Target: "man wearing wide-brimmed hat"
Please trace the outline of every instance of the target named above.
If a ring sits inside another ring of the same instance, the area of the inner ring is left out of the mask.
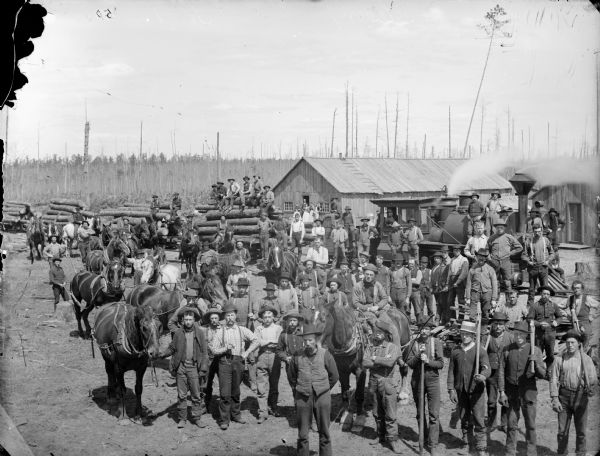
[[[554,256],[554,252],[550,240],[543,236],[541,226],[536,224],[532,227],[533,231],[533,238],[525,237],[524,248],[522,252],[521,259],[527,265],[527,269],[529,280],[529,296],[528,305],[532,306],[534,299],[535,293],[537,286],[544,286],[548,285],[548,274],[549,264],[552,260]]]
[[[344,227],[348,235],[349,248],[355,247],[356,239],[355,234],[356,226],[352,212],[352,208],[349,206],[345,206],[344,211],[341,217]]]
[[[237,310],[237,318],[236,323],[241,326],[247,327],[251,330],[254,330],[254,322],[257,318],[259,308],[259,304],[255,300],[251,298],[249,291],[250,282],[247,278],[241,277],[237,282],[237,291],[229,298],[228,303],[234,306]]]
[[[282,334],[282,327],[274,322],[274,318],[278,316],[278,311],[272,307],[263,307],[258,314],[263,322],[254,330],[259,344],[256,364],[257,372],[257,396],[259,408],[258,424],[260,424],[268,418],[268,415],[280,416],[277,410],[278,394],[278,386],[280,375],[281,365],[281,361],[277,355],[277,346],[281,332]]]
[[[494,223],[495,233],[488,239],[488,247],[490,254],[489,261],[496,271],[497,277],[500,283],[504,285],[504,291],[510,291],[512,287],[511,279],[512,275],[512,266],[510,258],[521,253],[523,249],[522,246],[514,236],[505,232],[506,224],[504,220],[499,219]]]
[[[557,323],[556,318],[563,316],[562,310],[552,301],[551,297],[555,295],[554,290],[547,286],[541,286],[537,291],[541,297],[537,302],[530,306],[528,320],[533,320],[535,327],[536,339],[535,344],[546,354],[546,365],[549,370],[554,360],[554,352],[556,336],[556,329]]]
[[[448,268],[448,276],[447,283],[448,293],[447,300],[448,306],[455,306],[455,300],[458,300],[458,304],[461,305],[465,304],[465,299],[466,281],[469,269],[469,264],[467,258],[462,255],[463,245],[452,245],[452,252],[453,256]]]
[[[296,311],[290,311],[283,315],[282,319],[285,323],[285,330],[280,334],[277,346],[277,355],[281,361],[285,364],[285,368],[288,381],[292,388],[293,396],[295,396],[295,391],[291,381],[290,366],[292,360],[294,356],[301,354],[303,347],[303,343],[301,322],[306,321],[302,315]]]
[[[305,233],[305,227],[304,223],[301,218],[300,213],[296,212],[294,215],[293,221],[291,222],[290,227],[289,237],[291,244],[290,249],[293,253],[296,249],[296,254],[301,257],[302,251],[302,244],[304,239]]]
[[[309,432],[311,421],[311,417],[315,417],[319,435],[319,456],[331,456],[333,452],[329,430],[331,409],[331,398],[330,391],[340,378],[334,358],[328,350],[317,345],[322,331],[311,323],[303,327],[303,337],[304,349],[301,354],[292,357],[290,365],[290,379],[296,393],[295,397],[298,429],[297,456],[309,456]]]
[[[377,273],[377,269],[373,264],[369,264],[364,267],[364,278],[354,286],[353,293],[353,306],[359,310],[377,313],[389,305],[388,300],[388,296],[382,285],[375,280],[375,274]]]
[[[493,225],[498,218],[502,207],[500,200],[501,198],[501,194],[500,190],[496,190],[491,192],[491,196],[487,203],[485,207],[485,230],[490,236],[493,232]]]
[[[461,422],[463,446],[469,445],[469,433],[473,431],[476,449],[479,456],[487,456],[487,437],[485,427],[485,380],[491,373],[488,356],[485,350],[481,349],[479,353],[479,372],[475,372],[476,356],[476,346],[475,339],[477,331],[476,322],[464,321],[460,327],[461,345],[453,350],[450,357],[447,381],[448,392],[452,403],[457,404]]]
[[[498,382],[499,395],[502,406],[507,408],[507,425],[506,452],[507,456],[516,456],[519,414],[522,412],[525,424],[525,432],[527,451],[528,456],[537,456],[536,439],[536,419],[537,396],[536,378],[545,379],[547,374],[542,358],[542,354],[538,347],[534,347],[533,355],[531,351],[531,342],[527,342],[527,335],[530,329],[527,322],[522,321],[515,324],[514,331],[514,342],[505,348],[499,357]]]
[[[390,294],[391,275],[391,271],[388,267],[384,265],[383,260],[383,255],[376,255],[375,264],[378,271],[376,275],[376,280],[383,285],[388,295]]]
[[[394,453],[400,453],[400,446],[398,440],[398,427],[396,418],[397,412],[397,394],[396,390],[397,384],[397,362],[401,354],[400,348],[391,341],[392,333],[389,323],[377,320],[373,328],[372,341],[372,350],[366,351],[363,361],[363,367],[370,370],[368,389],[375,399],[375,405],[373,409],[373,414],[377,427],[379,443],[383,444],[387,441],[390,445]]]
[[[416,224],[416,220],[414,217],[410,217],[407,222],[408,222],[408,228],[405,230],[404,235],[408,249],[406,253],[410,256],[408,257],[419,258],[419,245],[424,239],[421,229]]]
[[[231,211],[233,208],[235,200],[239,197],[241,202],[241,210],[243,211],[245,207],[245,198],[242,192],[242,188],[240,184],[233,178],[228,178],[228,184],[227,193],[223,200],[225,203],[229,203],[225,210]]]
[[[216,335],[220,330],[221,325],[220,321],[222,313],[219,307],[210,307],[207,312],[203,316],[203,321],[206,326],[203,326],[205,333],[208,346],[208,358],[209,366],[205,390],[205,399],[206,411],[210,410],[210,404],[212,399],[212,395],[214,378],[218,374],[219,358],[214,355],[211,348]]]
[[[228,303],[222,311],[225,318],[225,324],[216,334],[211,345],[211,349],[214,355],[219,357],[219,377],[220,397],[219,410],[220,416],[219,425],[222,430],[228,429],[231,420],[242,424],[246,423],[240,413],[240,387],[244,363],[249,354],[253,352],[258,346],[258,341],[254,333],[247,328],[236,325],[237,309]],[[244,349],[246,341],[251,342],[248,348]]]
[[[206,377],[208,373],[208,347],[204,332],[196,322],[201,319],[200,311],[190,307],[183,311],[183,325],[174,332],[172,341],[168,348],[158,356],[164,358],[171,355],[170,367],[171,375],[176,377],[178,398],[178,413],[179,417],[178,428],[185,428],[187,419],[187,396],[189,391],[191,396],[192,408],[191,412],[193,423],[198,427],[202,428],[206,426],[201,421],[202,411],[201,390],[204,386]]]
[[[558,356],[550,371],[550,394],[552,401],[552,408],[558,415],[558,433],[557,438],[558,444],[557,455],[567,455],[570,426],[572,417],[575,426],[576,440],[575,450],[577,455],[586,455],[587,445],[586,440],[589,397],[594,394],[598,384],[597,371],[591,358],[581,350],[581,334],[572,328],[562,337],[565,342],[565,350],[562,355]]]
[[[298,310],[299,306],[299,302],[298,295],[295,288],[291,285],[292,279],[289,274],[283,273],[280,277],[279,283],[279,287],[277,291],[277,295],[279,304],[279,311],[283,314],[291,310]]]
[[[327,282],[327,290],[325,294],[321,297],[321,302],[324,306],[328,306],[332,305],[337,304],[342,307],[347,307],[348,303],[347,296],[341,289],[343,285],[342,281],[338,278],[334,276],[330,278]]]
[[[240,259],[236,258],[231,265],[231,272],[226,283],[226,289],[230,297],[238,291],[238,283],[239,279],[243,278],[248,279],[248,274],[245,268],[244,262]]]
[[[258,303],[258,308],[259,310],[266,307],[272,307],[276,309],[278,314],[281,314],[281,305],[279,301],[278,296],[276,295],[278,288],[275,284],[271,283],[267,283],[263,290],[267,295],[260,299]]]
[[[311,284],[311,277],[303,272],[298,277],[298,281],[299,285],[296,290],[298,301],[298,310],[302,316],[306,321],[311,321],[318,306],[320,297],[320,293],[318,289]]]
[[[448,264],[444,260],[444,252],[438,251],[433,253],[434,264],[432,268],[431,277],[431,284],[436,304],[436,308],[440,324],[445,325],[451,317],[449,306],[447,302],[448,287],[447,289]],[[448,246],[442,246],[442,248],[448,249]]]
[[[316,287],[321,294],[325,292],[326,280],[326,274],[321,270],[315,269],[315,265],[314,260],[310,259],[305,259],[303,265],[304,263],[304,274],[310,278],[310,285]]]
[[[471,200],[468,205],[467,210],[467,214],[469,218],[469,221],[467,229],[469,236],[472,235],[474,227],[474,223],[479,222],[484,222],[486,215],[486,209],[482,202],[479,200],[480,196],[479,194],[475,192],[471,194]]]
[[[465,289],[465,303],[470,306],[469,313],[470,319],[475,320],[477,315],[477,303],[480,303],[481,309],[482,319],[487,320],[489,314],[496,305],[498,300],[498,284],[496,274],[494,270],[487,262],[489,256],[489,252],[487,248],[482,248],[477,251],[476,262],[468,272]]]
[[[498,386],[499,359],[502,355],[503,351],[514,341],[513,333],[506,331],[506,325],[508,318],[505,313],[496,311],[491,318],[490,332],[486,339],[485,344],[490,362],[491,374],[486,380],[486,387],[488,398],[488,417],[487,422],[488,432],[492,431],[495,425],[497,418]],[[506,407],[501,407],[501,429],[506,430],[507,418],[507,411]]]
[[[197,310],[202,315],[202,309],[196,304],[196,299],[202,299],[197,297],[197,292],[193,289],[187,289],[182,292],[184,298],[179,303],[180,307],[170,316],[167,325],[172,337],[177,330],[181,326],[184,313],[189,310]],[[202,301],[202,306],[206,305],[203,300]]]
[[[396,308],[408,314],[410,313],[409,305],[409,301],[412,291],[412,284],[411,273],[407,266],[408,266],[408,261],[404,259],[403,255],[398,252],[394,258],[392,270],[390,274],[390,299]]]
[[[64,301],[69,301],[69,297],[66,288],[66,278],[64,270],[61,266],[62,259],[59,255],[52,258],[52,262],[49,273],[50,283],[52,285],[52,289],[54,297],[54,312],[55,312],[61,296]]]
[[[342,220],[336,220],[334,229],[330,232],[330,238],[333,243],[334,248],[333,255],[333,260],[332,264],[334,268],[338,266],[339,261],[346,258],[346,251],[348,248],[348,242],[349,240],[348,233],[344,227]]]
[[[443,349],[442,342],[430,332],[435,326],[434,319],[422,316],[418,323],[420,328],[418,337],[410,347],[406,362],[412,370],[411,387],[417,410],[417,422],[420,423],[419,399],[420,395],[421,363],[424,363],[424,396],[427,402],[429,419],[424,421],[424,429],[432,456],[436,456],[440,454],[437,448],[439,441],[439,414],[441,401],[440,384],[440,372],[444,367]]]

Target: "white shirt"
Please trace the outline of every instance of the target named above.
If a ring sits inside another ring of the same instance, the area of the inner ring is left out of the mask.
[[[313,236],[317,236],[324,237],[325,235],[325,228],[322,226],[316,227],[316,226],[312,228],[311,232]]]
[[[474,236],[468,239],[464,252],[466,256],[474,259],[478,250],[483,248],[487,248],[488,237],[484,234],[478,237]]]
[[[327,265],[329,260],[327,247],[320,246],[317,252],[316,248],[310,247],[307,252],[306,259],[312,259],[315,263],[321,265]]]
[[[259,342],[259,346],[265,346],[269,344],[277,344],[281,333],[283,329],[279,324],[272,323],[267,327],[262,325],[258,326],[255,330],[255,334]]]
[[[303,236],[305,232],[304,224],[302,220],[298,220],[300,221],[293,221],[291,224],[290,231],[290,235],[295,232],[301,232]]]
[[[302,221],[305,223],[313,223],[313,218],[310,212],[305,211],[302,215]]]

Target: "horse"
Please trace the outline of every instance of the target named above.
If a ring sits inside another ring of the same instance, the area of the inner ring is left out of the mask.
[[[76,274],[71,281],[71,293],[74,303],[74,309],[78,327],[78,334],[85,339],[90,338],[91,330],[88,318],[89,313],[96,307],[104,304],[118,301],[122,298],[124,291],[122,287],[122,282],[124,271],[124,267],[120,261],[115,259],[110,262],[101,276],[88,271],[83,271]],[[84,333],[81,323],[82,318],[87,331]],[[85,308],[80,308],[85,301]]]
[[[268,240],[269,248],[265,276],[268,283],[273,283],[278,285],[282,274],[288,275],[294,282],[296,279],[298,268],[298,257],[291,251],[282,249],[275,238],[271,238]]]
[[[121,407],[118,413],[119,421],[126,418],[125,401],[126,390],[124,377],[125,371],[134,370],[136,374],[136,381],[135,388],[136,402],[134,420],[139,421],[143,411],[141,398],[143,390],[143,378],[149,359],[157,357],[160,351],[159,342],[159,335],[161,331],[161,324],[151,306],[147,305],[136,307],[120,302],[116,302],[101,309],[98,313],[94,326],[94,334],[104,360],[108,381],[107,399],[109,403],[115,400],[115,393],[121,400]]]
[[[87,271],[97,274],[99,274],[102,272],[104,264],[104,254],[103,250],[96,249],[98,250],[93,250],[89,252],[87,257],[85,266]]]
[[[151,242],[151,237],[150,230],[148,224],[144,218],[141,222],[133,227],[133,233],[137,240],[139,247],[146,248],[152,248],[153,246]]]
[[[200,251],[200,246],[199,242],[194,240],[194,236],[192,232],[188,231],[184,236],[181,242],[179,255],[180,259],[180,268],[185,262],[186,268],[186,275],[190,277],[191,273],[197,274],[198,272],[196,264],[197,258]]]
[[[132,253],[128,243],[122,240],[120,236],[116,236],[112,237],[106,246],[105,251],[105,261],[106,263],[110,262],[116,258],[118,258],[121,263],[125,266],[125,258],[130,257]]]
[[[35,262],[34,261],[34,256],[33,251],[35,250],[37,255],[37,259],[41,261],[41,253],[43,250],[45,245],[45,241],[43,229],[43,225],[41,219],[34,217],[29,223],[27,230],[27,240],[30,250],[30,255],[31,263]]]
[[[210,277],[204,277],[200,274],[196,274],[187,280],[187,288],[198,290],[198,296],[204,300],[208,301],[214,306],[220,305],[222,308],[227,301],[227,295],[224,287],[218,277],[208,276]]]
[[[140,281],[141,284],[154,284],[167,290],[171,291],[176,290],[181,283],[180,269],[174,265],[170,264],[166,264],[160,265],[156,259],[152,256],[150,256],[142,263],[142,275]]]
[[[153,308],[155,315],[159,318],[164,332],[168,329],[168,321],[172,314],[175,312],[187,302],[180,290],[171,291],[165,290],[153,285],[144,284],[135,286],[126,299],[127,304],[137,307],[144,305],[148,305]],[[207,307],[201,310],[203,315],[208,309]]]
[[[366,414],[364,408],[366,373],[362,366],[363,357],[367,341],[361,326],[352,308],[348,306],[344,307],[337,303],[320,305],[314,319],[324,326],[323,333],[321,337],[322,345],[328,349],[333,356],[338,370],[342,393],[343,407],[348,410],[350,403],[350,374],[354,374],[356,379],[356,387],[354,395],[356,403],[357,422],[366,422]]]

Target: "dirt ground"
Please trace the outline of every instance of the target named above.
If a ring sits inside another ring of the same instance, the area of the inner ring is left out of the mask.
[[[283,372],[280,383],[280,406],[284,416],[280,418],[270,417],[263,425],[256,424],[258,403],[247,386],[242,386],[242,409],[248,425],[233,423],[227,431],[221,431],[216,422],[216,408],[205,419],[209,428],[179,431],[175,426],[176,392],[168,372],[163,368],[157,369],[159,387],[155,387],[147,370],[144,383],[143,403],[153,414],[141,425],[120,426],[106,402],[106,377],[102,359],[96,346],[96,357],[92,358],[90,342],[72,336],[76,326],[70,305],[62,304],[56,315],[52,314],[52,293],[48,281],[48,267],[45,261],[36,261],[32,266],[26,257],[24,234],[7,234],[3,248],[9,251],[2,283],[1,319],[4,323],[7,337],[2,348],[2,389],[0,399],[35,455],[144,455],[239,455],[294,455],[297,433],[293,402],[289,386]],[[369,416],[366,426],[360,435],[341,431],[332,425],[333,453],[339,455],[371,455],[392,454],[391,450],[372,444],[376,438],[373,419]],[[555,455],[557,426],[556,414],[551,410],[547,381],[538,381],[537,433],[539,454]],[[442,454],[468,454],[458,447],[460,430],[448,427],[452,407],[445,389],[447,366],[442,374],[441,445]],[[398,419],[403,455],[418,454],[418,429],[415,417],[415,406],[412,400],[409,405],[398,407]],[[597,395],[591,399],[588,424],[588,452],[596,455],[600,449],[599,418],[600,401]],[[590,262],[598,271],[598,257],[589,249],[582,251],[561,251],[562,262],[568,276],[574,274],[574,261]],[[491,454],[504,454],[505,433],[494,431],[491,435],[489,448]],[[62,261],[68,279],[82,267],[79,257]],[[126,374],[129,412],[133,411],[134,372]],[[340,402],[339,382],[333,390],[334,403],[332,417],[338,413]],[[262,293],[263,277],[253,276],[251,280],[253,292]],[[311,448],[318,452],[318,434],[310,433]],[[524,429],[522,421],[518,451],[524,452]],[[574,451],[574,429],[571,430],[570,450]]]

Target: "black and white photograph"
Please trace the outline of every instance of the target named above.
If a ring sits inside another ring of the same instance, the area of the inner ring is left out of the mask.
[[[0,224],[0,456],[242,455],[317,456],[590,456],[600,454],[600,3],[592,0],[3,0],[0,5],[0,151],[2,155],[2,208]]]

